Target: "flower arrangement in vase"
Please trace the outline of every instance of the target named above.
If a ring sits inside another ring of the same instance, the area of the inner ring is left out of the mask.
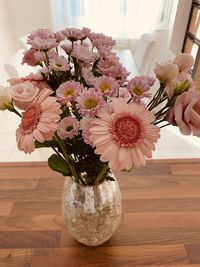
[[[69,230],[74,237],[82,243],[93,246],[101,244],[109,239],[119,225],[121,214],[121,199],[117,181],[112,171],[117,170],[130,171],[145,165],[146,158],[152,158],[152,152],[155,148],[155,144],[160,136],[160,128],[170,124],[179,127],[181,133],[200,136],[200,95],[195,89],[194,84],[189,72],[193,64],[192,56],[185,54],[178,54],[173,61],[169,61],[155,66],[155,77],[145,76],[138,76],[128,80],[129,73],[122,65],[113,49],[115,42],[112,38],[100,33],[94,33],[89,28],[78,29],[68,28],[56,33],[46,29],[39,29],[33,32],[28,36],[27,43],[31,48],[24,53],[22,63],[33,67],[34,73],[30,73],[27,77],[9,79],[10,86],[0,88],[0,110],[7,109],[21,117],[21,122],[16,130],[16,140],[18,149],[27,153],[33,152],[36,148],[49,147],[55,152],[48,158],[49,168],[73,179],[67,178],[63,196],[63,210]],[[160,86],[153,97],[151,93],[151,88],[154,84],[158,78]]]

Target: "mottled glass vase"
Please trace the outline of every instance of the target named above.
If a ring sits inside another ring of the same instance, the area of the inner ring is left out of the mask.
[[[115,231],[118,227],[120,223],[122,211],[121,204],[121,195],[117,180],[113,181],[109,181],[105,180],[101,184],[90,186],[86,186],[75,183],[73,179],[68,176],[65,181],[62,202],[62,206],[63,210],[64,218],[67,228],[70,233],[76,240],[85,245],[90,246],[98,246],[104,243],[111,238]]]

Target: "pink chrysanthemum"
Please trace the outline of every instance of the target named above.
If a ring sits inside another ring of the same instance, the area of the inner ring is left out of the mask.
[[[92,85],[94,80],[95,80],[95,77],[92,72],[92,69],[87,67],[82,67],[81,72],[83,78],[88,85]]]
[[[130,80],[128,84],[127,89],[131,95],[134,101],[139,102],[140,102],[141,98],[148,97],[152,96],[151,95],[148,91],[149,91],[150,87],[148,83],[142,78],[138,76]]]
[[[155,119],[153,113],[149,112],[143,104],[135,103],[127,104],[125,100],[121,98],[113,98],[113,107],[115,112],[110,116],[108,113],[104,112],[99,113],[99,118],[93,119],[92,123],[94,126],[90,128],[90,139],[95,147],[96,145],[95,153],[101,155],[100,158],[102,162],[108,162],[111,169],[120,170],[124,169],[129,170],[133,167],[139,167],[145,165],[145,157],[150,158],[155,147],[154,143],[156,142],[159,137],[159,127],[151,124]]]
[[[83,62],[88,63],[93,62],[98,59],[99,55],[95,52],[90,51],[87,46],[83,45],[75,45],[71,54],[71,56],[72,56]]]
[[[137,76],[134,78],[140,78],[141,79],[149,85],[150,87],[153,86],[156,80],[154,77],[147,75],[140,75],[142,76]]]
[[[69,66],[68,62],[64,57],[60,56],[56,57],[58,58],[54,58],[50,59],[49,64],[50,62],[50,68],[57,71],[65,71],[69,70]]]
[[[34,140],[38,140],[39,142],[43,142],[46,140],[51,140],[54,134],[57,129],[57,122],[60,118],[59,114],[61,113],[60,104],[56,102],[57,98],[49,96],[53,92],[49,89],[43,89],[37,96],[35,100],[30,104],[22,114],[22,119],[18,129],[16,131],[16,137],[18,149],[27,153],[32,153],[35,149]]]
[[[31,45],[35,49],[44,50],[48,50],[52,48],[54,48],[58,46],[58,43],[55,37],[53,32],[47,29],[39,29],[34,31],[28,36],[28,40],[27,43]]]
[[[96,33],[90,32],[88,35],[89,38],[94,46],[97,47],[101,46],[110,47],[114,46],[116,43],[116,41],[112,39],[112,37],[104,35],[105,34],[100,33]]]
[[[86,115],[90,117],[97,115],[102,109],[105,105],[105,102],[104,102],[102,93],[95,90],[95,88],[90,88],[90,89],[83,91],[79,95],[76,99],[77,103],[77,108],[79,109],[79,113],[84,116]]]
[[[68,138],[72,139],[73,138],[78,134],[79,128],[79,123],[75,118],[71,117],[67,117],[63,119],[58,123],[58,127],[57,132],[59,137],[63,139]]]
[[[77,96],[79,92],[81,92],[84,88],[79,82],[69,81],[66,82],[61,84],[56,91],[56,96],[57,94],[58,99],[61,103],[65,104],[72,100]]]
[[[85,30],[78,29],[74,28],[67,28],[61,31],[61,33],[67,38],[71,41],[74,42],[72,41],[82,40],[87,37]]]
[[[93,86],[102,92],[103,95],[112,97],[117,95],[119,89],[119,85],[116,79],[115,79],[111,77],[101,76],[97,78],[93,81]]]
[[[115,78],[120,84],[124,83],[126,81],[129,74],[127,71],[118,60],[119,59],[115,58],[111,60],[109,59],[104,59],[106,60],[100,59],[97,65],[97,69],[100,74],[111,77]]]

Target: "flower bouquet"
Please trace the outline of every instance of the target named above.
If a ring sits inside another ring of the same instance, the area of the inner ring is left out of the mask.
[[[173,62],[169,61],[155,66],[155,77],[145,76],[138,76],[128,80],[129,73],[122,65],[113,49],[116,42],[111,38],[100,33],[94,33],[88,28],[79,29],[68,28],[56,33],[46,29],[41,29],[34,31],[28,36],[27,43],[31,48],[24,53],[22,63],[33,67],[34,72],[26,77],[9,79],[9,87],[1,87],[0,96],[0,110],[7,109],[21,117],[21,122],[16,131],[16,140],[18,149],[27,153],[33,152],[36,148],[49,147],[55,152],[49,157],[48,162],[50,168],[72,178],[73,190],[69,191],[69,181],[65,189],[72,197],[64,200],[64,207],[66,217],[75,211],[78,216],[79,228],[74,235],[81,235],[85,228],[91,228],[91,220],[97,224],[97,217],[101,227],[107,230],[107,237],[99,242],[84,242],[89,237],[79,238],[80,242],[91,245],[96,245],[106,241],[119,224],[120,213],[120,197],[112,196],[112,204],[105,205],[95,213],[91,205],[92,201],[92,194],[96,196],[96,200],[102,200],[102,193],[98,186],[105,184],[113,186],[116,180],[111,170],[129,171],[145,165],[146,158],[152,158],[152,152],[155,148],[155,144],[160,136],[160,128],[170,124],[179,127],[181,133],[200,136],[200,94],[195,90],[193,82],[189,72],[193,64],[193,57],[184,53],[176,56]],[[80,202],[85,200],[77,198],[78,190],[84,191],[84,199],[88,201],[87,213],[99,214],[87,221],[88,225],[82,229],[80,225],[86,220]],[[154,96],[151,95],[151,89],[157,78],[159,82],[159,87]],[[111,195],[119,191],[115,185]],[[74,220],[71,216],[66,223],[70,224]],[[118,206],[118,212],[110,212]],[[116,223],[110,223],[111,216]],[[86,188],[92,188],[92,193]]]

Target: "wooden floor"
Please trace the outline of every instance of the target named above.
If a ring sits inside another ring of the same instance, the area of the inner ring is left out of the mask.
[[[72,239],[65,228],[61,211],[61,195],[64,179],[61,175],[49,170],[45,163],[0,163],[0,267],[87,267],[128,267],[136,266],[167,267],[179,267],[200,266],[200,160],[173,160],[171,161],[151,161],[143,168],[132,173],[117,173],[122,193],[123,203],[123,217],[120,227],[112,239],[101,247],[91,248],[81,245]]]

